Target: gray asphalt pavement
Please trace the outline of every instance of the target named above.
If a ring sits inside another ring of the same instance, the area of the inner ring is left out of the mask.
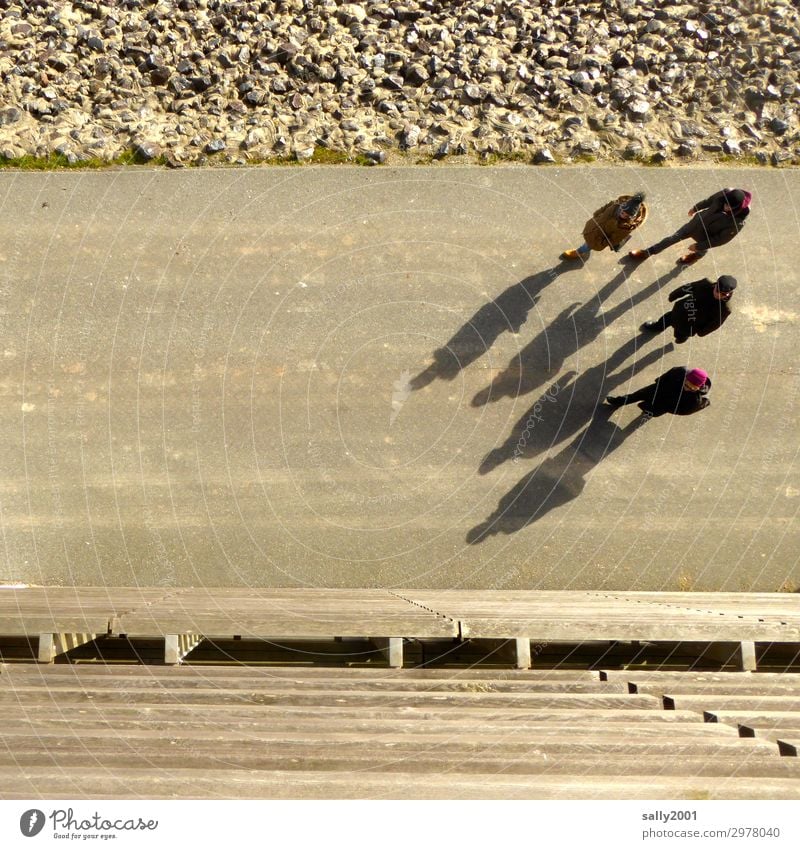
[[[3,360],[0,459],[1,583],[82,584],[774,590],[800,588],[798,334],[800,173],[795,170],[517,167],[313,168],[31,174],[4,172],[0,178],[0,312]],[[587,266],[559,264],[559,251],[577,245],[584,221],[600,204],[624,191],[646,188],[651,215],[629,246],[647,245],[678,228],[692,203],[729,184],[754,191],[753,211],[743,235],[688,270],[676,271],[679,245],[631,270],[610,253],[595,254]],[[667,293],[681,282],[726,273],[739,278],[731,319],[715,334],[676,347],[668,334],[644,337],[637,327],[665,311]],[[710,408],[690,418],[666,416],[641,425],[635,406],[609,413],[599,405],[606,394],[640,387],[674,364],[705,367],[713,380]]]

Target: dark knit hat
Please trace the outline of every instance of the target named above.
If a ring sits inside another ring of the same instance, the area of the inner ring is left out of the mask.
[[[727,275],[723,275],[718,278],[717,283],[720,292],[727,293],[733,292],[737,286],[737,280],[733,276]]]
[[[727,203],[735,213],[748,208],[752,197],[751,193],[744,190],[731,188],[723,190]]]
[[[635,194],[624,203],[620,205],[620,210],[624,212],[633,218],[637,215],[642,204],[645,198],[645,192],[639,192]]]

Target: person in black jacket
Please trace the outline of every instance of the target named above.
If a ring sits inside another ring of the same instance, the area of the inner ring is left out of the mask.
[[[682,343],[692,336],[704,337],[720,327],[731,313],[728,303],[737,285],[736,279],[729,275],[721,275],[715,283],[705,278],[679,287],[669,294],[668,300],[675,305],[659,319],[645,322],[641,329],[654,332],[660,332],[672,326],[676,343]]]
[[[694,240],[687,254],[677,259],[679,264],[690,265],[702,258],[710,248],[723,245],[731,241],[741,230],[749,213],[752,197],[751,193],[741,189],[725,188],[691,207],[688,214],[692,218],[676,232],[647,249],[630,251],[626,257],[638,261],[657,254],[673,244],[686,239]]]
[[[656,417],[668,413],[679,415],[689,415],[705,408],[710,404],[707,394],[711,387],[711,380],[703,369],[695,368],[690,370],[683,367],[674,367],[660,376],[653,384],[627,395],[617,396],[607,396],[606,403],[613,407],[617,407],[638,402],[640,408],[646,415]]]

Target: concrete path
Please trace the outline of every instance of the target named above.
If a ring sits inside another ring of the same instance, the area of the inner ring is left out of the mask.
[[[800,175],[797,171],[628,168],[284,168],[277,169],[0,175],[0,311],[3,359],[0,465],[1,580],[51,584],[272,585],[754,590],[800,587],[798,335],[800,248]],[[743,236],[679,275],[674,265],[680,246],[627,271],[610,252],[594,255],[586,268],[558,264],[559,251],[577,244],[584,220],[609,197],[642,187],[649,192],[650,218],[630,246],[649,244],[682,224],[691,203],[733,183],[754,191],[754,209]],[[664,312],[667,294],[680,282],[724,273],[739,278],[731,319],[718,333],[677,346],[637,331],[641,321]],[[678,363],[704,367],[713,376],[712,407],[691,418],[664,416],[640,427],[635,406],[610,414],[598,406],[606,393],[639,387]]]

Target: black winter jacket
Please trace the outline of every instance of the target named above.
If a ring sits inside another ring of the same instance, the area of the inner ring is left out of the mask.
[[[672,324],[676,337],[705,336],[719,328],[729,316],[731,312],[728,302],[716,299],[713,293],[715,283],[707,279],[702,279],[679,287],[669,294],[669,301],[675,303],[672,309]]]
[[[749,214],[749,208],[732,213],[727,213],[722,210],[727,201],[723,191],[719,191],[694,206],[696,213],[689,225],[689,235],[697,241],[698,247],[702,250],[723,245],[731,241],[743,227]]]
[[[689,415],[707,407],[711,402],[705,397],[711,386],[710,378],[698,392],[684,391],[683,386],[687,372],[686,368],[678,366],[671,369],[663,374],[652,384],[636,393],[642,401],[641,405],[644,410],[658,416],[668,413],[679,415]]]

